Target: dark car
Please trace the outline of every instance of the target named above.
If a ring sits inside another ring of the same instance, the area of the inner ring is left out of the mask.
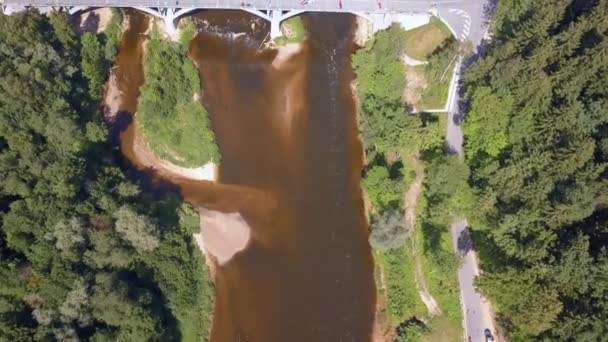
[[[493,342],[494,340],[494,338],[490,329],[486,329],[484,330],[485,340],[487,342]]]

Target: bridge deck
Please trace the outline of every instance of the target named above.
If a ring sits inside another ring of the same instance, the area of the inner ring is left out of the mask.
[[[357,0],[342,0],[342,8],[340,8],[339,0],[309,0],[307,5],[302,5],[300,0],[172,0],[64,0],[4,0],[4,5],[20,6],[49,7],[58,6],[115,7],[148,7],[171,8],[203,8],[236,9],[244,8],[278,10],[299,10],[333,12],[347,12],[358,11],[368,13],[402,13],[428,11],[432,4],[442,4],[459,2],[459,0]]]

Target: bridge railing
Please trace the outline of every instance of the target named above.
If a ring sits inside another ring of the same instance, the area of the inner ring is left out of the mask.
[[[182,8],[186,7],[199,8],[244,8],[267,9],[320,11],[341,12],[339,11],[350,12],[356,11],[381,13],[391,11],[386,6],[378,5],[378,0],[310,0],[305,4],[300,0],[4,0],[5,5],[10,5],[44,7],[75,6],[98,7],[148,7],[171,8]]]

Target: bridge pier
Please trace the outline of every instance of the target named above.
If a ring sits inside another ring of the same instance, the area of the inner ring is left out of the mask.
[[[181,8],[158,8],[158,9],[146,7],[136,7],[136,9],[162,19],[167,33],[169,36],[174,37],[177,33],[177,23],[180,17],[196,9],[194,8],[185,7]]]
[[[274,40],[275,38],[279,37],[283,34],[282,33],[280,29],[280,24],[282,20],[282,11],[278,10],[271,10],[269,14],[271,27],[270,32],[270,38]]]
[[[25,10],[25,8],[26,7],[22,6],[5,5],[1,6],[2,12],[3,14],[8,15],[19,12]]]
[[[162,17],[165,27],[165,29],[168,35],[172,37],[173,36],[177,34],[177,27],[175,21],[176,21],[174,16],[168,15],[169,16],[164,16]]]

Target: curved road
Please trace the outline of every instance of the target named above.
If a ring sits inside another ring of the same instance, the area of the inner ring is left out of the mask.
[[[464,322],[465,340],[475,342],[486,342],[484,329],[490,329],[494,335],[497,342],[491,309],[488,302],[476,291],[474,284],[475,279],[479,274],[479,270],[476,256],[466,220],[452,223],[451,233],[454,249],[461,258],[462,262],[458,271],[458,276]],[[488,4],[489,0],[463,0],[457,8],[437,8],[438,15],[447,22],[460,41],[470,40],[476,53],[486,35],[487,30],[484,12],[484,7]],[[464,154],[463,147],[463,135],[460,125],[461,114],[457,104],[459,100],[458,91],[455,91],[448,104],[448,119],[446,139],[450,152],[457,154],[462,158]],[[459,85],[460,71],[459,69],[453,82]],[[460,61],[456,69],[462,68]]]

